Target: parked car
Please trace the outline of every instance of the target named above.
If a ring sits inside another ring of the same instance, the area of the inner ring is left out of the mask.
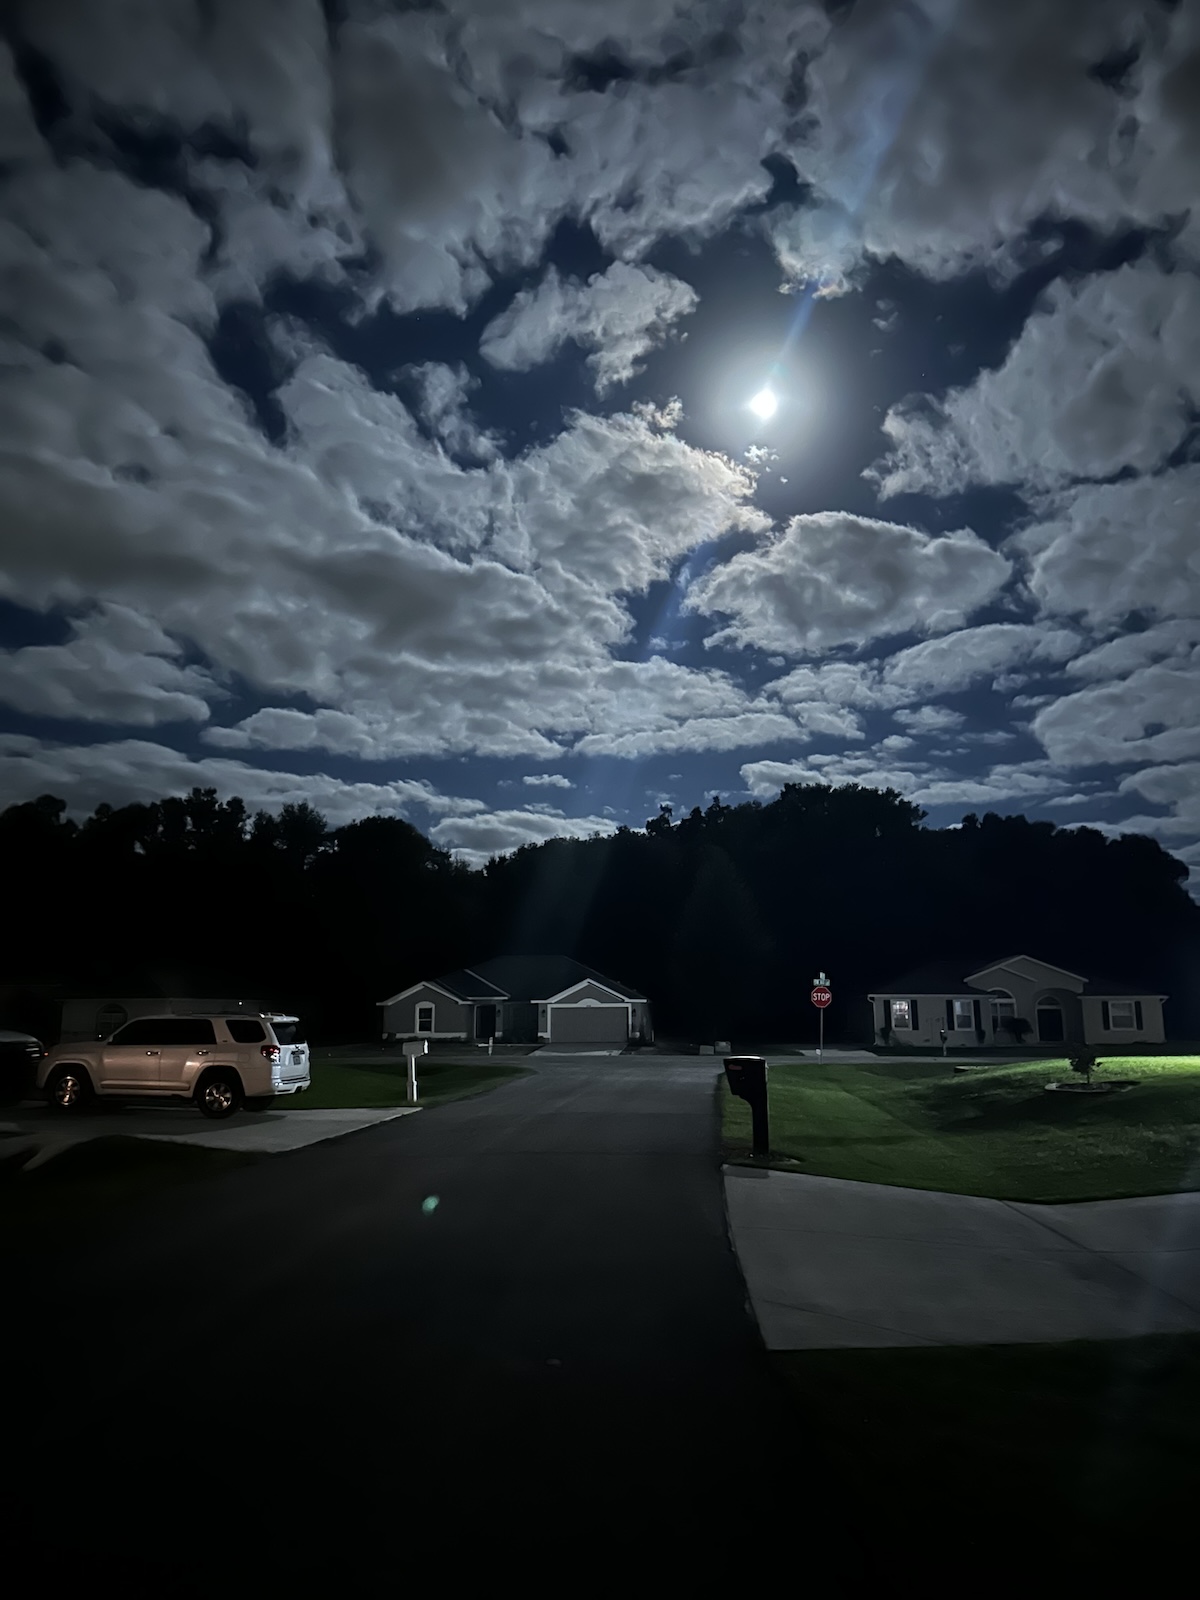
[[[36,1074],[37,1087],[44,1090],[51,1106],[65,1113],[80,1111],[96,1098],[190,1099],[207,1117],[224,1118],[241,1109],[265,1111],[280,1096],[302,1092],[310,1085],[309,1050],[298,1017],[269,1013],[245,1013],[235,1016],[218,1014],[136,1017],[101,1042],[63,1044],[51,1050]]]
[[[0,1030],[0,1104],[15,1105],[34,1090],[37,1068],[47,1053],[41,1041],[34,1036],[21,1032]]]

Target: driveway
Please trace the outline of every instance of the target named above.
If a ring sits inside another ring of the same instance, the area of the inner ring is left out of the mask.
[[[496,1090],[166,1193],[112,1237],[83,1230],[73,1251],[10,1274],[5,1325],[26,1355],[26,1381],[10,1385],[4,1421],[20,1477],[4,1509],[49,1581],[110,1582],[124,1594],[280,1593],[290,1584],[358,1595],[430,1575],[442,1586],[511,1574],[572,1590],[601,1581],[699,1583],[753,1572],[747,1496],[765,1518],[831,1515],[837,1487],[800,1448],[788,1397],[776,1386],[727,1236],[714,1101],[716,1066],[622,1059],[553,1063]]]
[[[766,1344],[773,1349],[1037,1342],[1200,1330],[1200,1193],[1057,1205],[1029,1204],[729,1166],[725,1177],[732,1236]]]

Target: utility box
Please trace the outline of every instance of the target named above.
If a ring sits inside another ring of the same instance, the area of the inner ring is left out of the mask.
[[[768,1097],[767,1088],[767,1063],[765,1058],[754,1056],[728,1056],[723,1059],[726,1077],[731,1093],[747,1102],[751,1107],[753,1148],[755,1155],[765,1155],[769,1153]]]

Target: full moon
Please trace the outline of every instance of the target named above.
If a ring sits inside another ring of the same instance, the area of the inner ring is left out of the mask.
[[[759,419],[765,421],[770,419],[776,412],[778,405],[778,398],[770,387],[763,387],[749,402],[749,407]]]

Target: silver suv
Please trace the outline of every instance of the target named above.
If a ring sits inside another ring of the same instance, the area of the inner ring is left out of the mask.
[[[309,1051],[298,1017],[267,1013],[243,1013],[239,1015],[170,1015],[135,1018],[106,1039],[92,1044],[66,1043],[51,1050],[37,1071],[36,1086],[46,1092],[50,1105],[64,1112],[79,1111],[96,1097],[121,1099],[136,1097],[191,1099],[205,1116],[222,1119],[241,1109],[265,1111],[278,1096],[295,1094],[310,1086]]]

